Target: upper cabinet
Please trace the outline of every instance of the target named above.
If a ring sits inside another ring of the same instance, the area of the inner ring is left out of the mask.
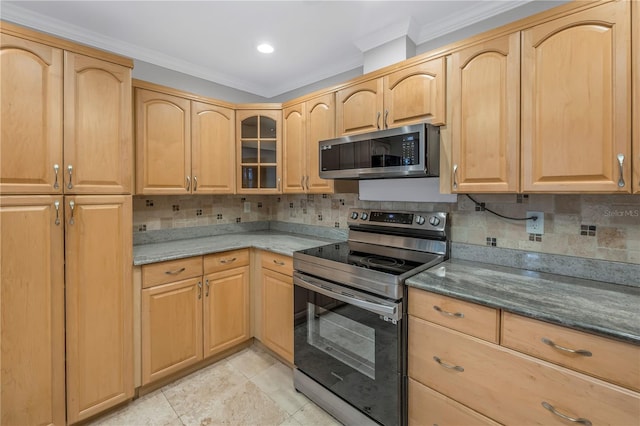
[[[631,119],[630,7],[633,2],[617,1],[601,5],[524,30],[522,37],[522,191],[527,192],[631,192]]]
[[[283,119],[284,123],[283,138],[284,165],[283,170],[283,193],[331,193],[335,190],[333,180],[319,178],[319,141],[335,137],[335,101],[333,92],[283,109]]]
[[[238,164],[237,177],[238,184],[237,193],[249,194],[254,193],[281,193],[281,132],[282,110],[238,110],[236,114],[237,126],[236,130],[238,142],[237,149]]]
[[[632,46],[635,46],[632,50],[632,58],[633,62],[632,69],[633,105],[632,109],[633,113],[632,127],[633,143],[632,151],[633,159],[633,171],[634,173],[632,186],[634,194],[640,194],[640,24],[636,24],[640,17],[640,2],[632,2],[632,15],[635,19],[632,29]]]
[[[339,90],[336,95],[336,114],[337,134],[344,135],[360,133],[428,121],[435,125],[444,124],[445,116],[445,65],[444,58],[438,58],[390,73],[377,79],[367,81]]]
[[[132,160],[131,113],[131,71],[129,67],[103,60],[62,50],[32,41],[2,33],[2,123],[0,189],[3,194],[123,194],[131,193]]]
[[[515,33],[459,50],[451,55],[450,97],[452,116],[451,121],[452,163],[452,191],[457,192],[514,192],[518,191],[520,134],[520,33]]]
[[[137,166],[136,171],[136,191],[140,194],[232,194],[235,189],[235,157],[234,142],[235,114],[233,109],[190,99],[173,94],[137,87],[135,93]],[[146,82],[138,84],[147,86]]]

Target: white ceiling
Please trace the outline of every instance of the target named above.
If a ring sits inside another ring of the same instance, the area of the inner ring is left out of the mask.
[[[4,19],[70,39],[267,98],[287,92],[362,66],[365,51],[407,34],[417,45],[525,4],[532,0],[366,1],[9,1],[3,0],[0,13]],[[272,43],[276,49],[272,55],[265,55],[256,51],[256,45],[264,41]]]

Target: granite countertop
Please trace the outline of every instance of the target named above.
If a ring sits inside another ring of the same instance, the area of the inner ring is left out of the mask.
[[[252,247],[266,250],[285,255],[292,256],[294,251],[301,250],[331,243],[337,241],[313,236],[266,230],[268,231],[253,231],[203,237],[136,245],[133,246],[133,265],[141,265],[225,251]]]
[[[640,345],[640,288],[584,279],[456,259],[450,259],[405,281],[410,286],[500,309],[525,316],[621,340]]]

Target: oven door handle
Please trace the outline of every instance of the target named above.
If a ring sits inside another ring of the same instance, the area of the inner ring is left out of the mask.
[[[400,320],[402,315],[401,303],[395,303],[391,306],[377,303],[356,298],[334,291],[326,286],[333,286],[329,283],[318,279],[313,279],[307,276],[303,278],[294,273],[294,284],[298,286],[352,305],[376,314],[381,315],[391,320]],[[324,282],[325,286],[321,286]]]

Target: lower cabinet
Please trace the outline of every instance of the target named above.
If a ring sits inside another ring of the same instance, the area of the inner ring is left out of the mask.
[[[262,343],[291,364],[293,363],[293,266],[291,257],[263,251],[261,257],[262,324]]]
[[[179,371],[206,358],[239,344],[251,338],[249,318],[249,256],[248,249],[146,265],[142,269],[141,327],[142,349],[142,385],[148,384]]]

